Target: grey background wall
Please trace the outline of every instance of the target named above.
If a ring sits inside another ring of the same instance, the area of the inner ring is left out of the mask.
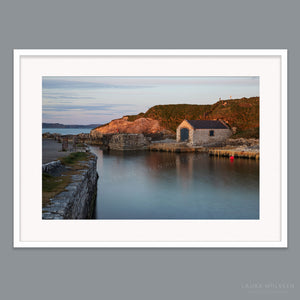
[[[29,1],[3,0],[0,5],[0,30],[1,136],[1,152],[0,251],[0,299],[81,299],[85,298],[108,299],[295,299],[299,292],[299,271],[297,264],[299,253],[299,202],[297,190],[299,163],[297,155],[299,148],[297,116],[299,109],[298,89],[300,60],[299,27],[299,6],[296,1],[224,1],[218,0],[202,1],[156,0],[149,1],[137,0],[83,1],[75,0]],[[206,48],[289,48],[289,105],[288,109],[289,141],[289,249],[283,249],[16,249],[12,248],[13,225],[12,220],[13,197],[12,172],[12,128],[13,89],[12,48]],[[259,284],[269,284],[270,288],[260,289]],[[278,287],[279,283],[290,284],[285,287]]]

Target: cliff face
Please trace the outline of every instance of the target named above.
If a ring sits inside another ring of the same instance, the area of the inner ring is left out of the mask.
[[[91,137],[96,137],[100,135],[118,133],[143,134],[166,133],[170,132],[160,125],[158,120],[154,120],[150,118],[140,118],[136,120],[132,121],[128,121],[128,117],[123,117],[123,118],[111,121],[108,125],[96,128],[91,131]]]

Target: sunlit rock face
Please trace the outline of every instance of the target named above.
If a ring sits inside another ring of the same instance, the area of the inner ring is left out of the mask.
[[[139,133],[146,134],[150,134],[163,132],[164,133],[169,133],[166,129],[160,125],[158,120],[154,120],[150,118],[140,118],[134,121],[128,121],[128,117],[123,117],[123,118],[111,121],[110,123],[105,126],[100,127],[92,130],[91,132],[91,136],[94,137],[98,135],[107,134],[122,133],[141,134]]]

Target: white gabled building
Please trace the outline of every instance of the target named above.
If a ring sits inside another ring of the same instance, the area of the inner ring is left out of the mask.
[[[176,138],[177,142],[187,142],[193,145],[199,145],[211,144],[224,141],[232,135],[232,131],[231,130],[224,121],[220,120],[184,120],[178,127],[176,133]]]

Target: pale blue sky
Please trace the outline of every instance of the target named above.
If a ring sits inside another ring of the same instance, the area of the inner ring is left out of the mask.
[[[259,96],[259,77],[76,77],[43,77],[43,122],[51,123],[74,124],[98,124],[105,123],[129,114],[137,114],[141,112],[146,112],[151,106],[162,104],[212,104],[216,102],[221,98],[223,99],[248,97]]]

